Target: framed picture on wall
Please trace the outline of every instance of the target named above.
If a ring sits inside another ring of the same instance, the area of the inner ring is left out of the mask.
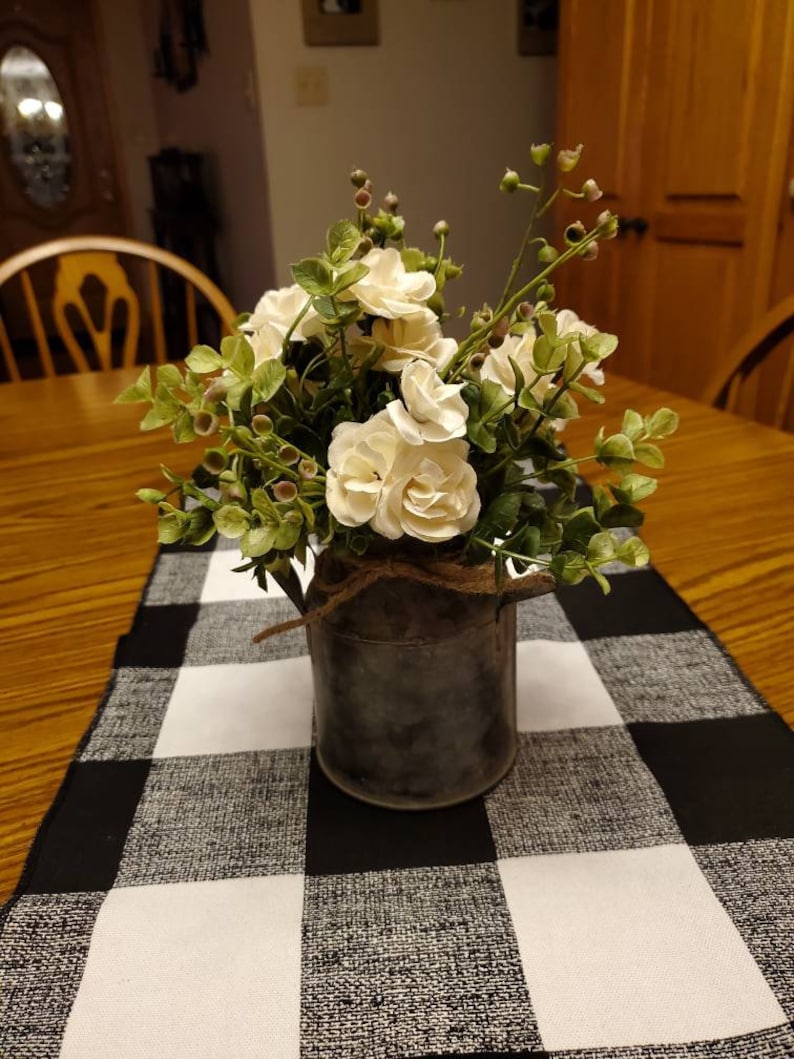
[[[559,0],[517,0],[518,40],[518,54],[523,55],[554,55],[557,51],[557,38],[559,15]]]
[[[378,0],[302,0],[304,41],[307,46],[348,46],[375,45],[379,44]]]

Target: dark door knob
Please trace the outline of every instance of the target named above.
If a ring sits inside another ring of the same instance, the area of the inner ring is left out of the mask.
[[[642,236],[649,226],[648,222],[645,218],[639,217],[628,217],[618,216],[618,230],[620,235],[633,231]]]

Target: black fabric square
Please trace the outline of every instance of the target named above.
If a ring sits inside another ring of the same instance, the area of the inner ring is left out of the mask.
[[[412,812],[391,810],[365,804],[341,792],[324,776],[312,751],[310,771],[306,859],[306,875],[356,873],[393,869],[496,862],[496,854],[483,799],[479,797],[461,805],[439,810]]]
[[[574,586],[563,586],[558,591],[558,598],[578,635],[583,640],[608,637],[680,632],[703,627],[689,608],[654,570],[643,570],[615,576],[610,579],[611,591],[606,597],[593,579]]]
[[[794,735],[780,718],[771,713],[679,723],[640,723],[628,727],[642,756],[663,790],[686,840],[693,845],[772,838],[794,837]]]
[[[108,890],[113,886],[127,836],[150,769],[149,760],[95,761],[72,763],[57,801],[37,837],[23,882],[26,893],[55,893]]]
[[[116,668],[124,667],[179,668],[183,661],[189,633],[198,615],[199,604],[151,606],[139,608],[131,632],[119,640],[114,664]]]

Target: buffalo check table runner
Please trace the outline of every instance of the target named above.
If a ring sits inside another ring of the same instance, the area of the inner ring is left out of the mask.
[[[162,548],[131,631],[119,644],[110,686],[37,838],[17,893],[5,908],[0,939],[0,1055],[5,1059],[415,1059],[444,1056],[519,1056],[564,1059],[792,1059],[794,1037],[794,740],[691,611],[653,570],[614,572],[606,600],[592,582],[520,605],[518,659],[519,752],[515,768],[494,792],[454,809],[412,814],[367,807],[337,791],[320,774],[312,750],[312,691],[304,633],[299,630],[254,647],[250,638],[261,626],[293,615],[292,604],[230,571],[239,555],[223,541],[198,549]]]

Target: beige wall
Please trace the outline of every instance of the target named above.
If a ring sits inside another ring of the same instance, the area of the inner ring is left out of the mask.
[[[235,306],[241,309],[251,304],[265,288],[274,283],[267,188],[249,22],[249,0],[209,0],[204,6],[210,53],[200,58],[198,84],[182,94],[152,75],[160,7],[160,0],[98,0],[103,21],[108,74],[131,207],[133,234],[150,242],[154,236],[147,212],[153,198],[146,156],[169,146],[204,154],[207,187],[219,213],[220,229],[216,240],[221,284]]]
[[[381,45],[377,47],[308,48],[303,45],[299,0],[251,0],[253,38],[258,70],[261,119],[265,133],[277,275],[281,283],[289,282],[289,263],[321,248],[325,227],[351,210],[349,170],[355,164],[368,170],[380,195],[391,189],[399,194],[408,225],[407,240],[432,248],[431,226],[442,215],[452,227],[451,252],[466,265],[466,275],[450,289],[450,300],[472,307],[476,301],[496,299],[524,227],[526,202],[497,193],[497,186],[505,165],[528,169],[528,144],[551,137],[554,123],[554,59],[517,56],[515,37],[515,3],[511,0],[381,0]],[[328,67],[330,103],[322,107],[298,107],[294,97],[295,68],[303,65]]]

